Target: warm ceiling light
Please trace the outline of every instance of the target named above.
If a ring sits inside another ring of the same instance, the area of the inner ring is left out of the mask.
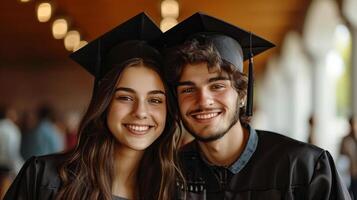
[[[53,22],[52,27],[52,33],[55,39],[61,39],[65,37],[68,30],[68,24],[66,20],[61,18],[62,19],[57,19]]]
[[[52,12],[52,8],[50,3],[42,3],[38,5],[37,10],[37,17],[40,22],[47,22],[51,17]]]
[[[166,18],[168,17],[173,18],[177,18],[179,15],[179,5],[177,1],[175,0],[163,0],[161,3],[161,12],[162,18]]]
[[[24,3],[31,1],[29,0],[19,0]]]
[[[88,44],[88,42],[83,40],[81,40],[78,46],[77,46],[72,50],[75,51],[76,51]]]
[[[68,51],[73,51],[75,47],[77,47],[80,43],[80,35],[78,31],[72,30],[73,31],[69,31],[66,35],[64,39],[64,43],[65,47]]]
[[[160,29],[164,32],[168,30],[174,26],[178,23],[176,19],[172,18],[166,18],[162,19],[162,20],[160,24]]]

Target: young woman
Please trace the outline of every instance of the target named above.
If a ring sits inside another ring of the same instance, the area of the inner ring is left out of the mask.
[[[177,121],[171,94],[162,77],[161,70],[161,57],[157,50],[146,43],[160,36],[161,32],[145,14],[140,14],[97,39],[73,54],[72,58],[78,62],[94,75],[96,79],[92,98],[87,111],[82,120],[79,130],[79,141],[74,151],[68,153],[31,158],[26,163],[6,195],[5,199],[118,199],[174,199],[176,180],[180,173],[175,164],[176,155],[175,150],[177,142],[179,138],[175,132]]]

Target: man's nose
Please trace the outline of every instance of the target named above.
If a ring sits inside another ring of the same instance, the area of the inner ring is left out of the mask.
[[[200,106],[205,107],[209,107],[213,105],[214,104],[214,100],[212,95],[211,92],[206,89],[200,89],[198,93],[197,94],[197,101]]]

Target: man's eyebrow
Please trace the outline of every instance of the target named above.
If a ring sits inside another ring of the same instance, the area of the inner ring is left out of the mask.
[[[218,77],[210,78],[208,81],[209,83],[222,80],[231,80],[227,77],[220,76]]]
[[[209,83],[222,80],[231,80],[228,77],[220,76],[216,77],[214,77],[209,79],[208,82]],[[177,86],[194,86],[195,84],[191,81],[181,81],[183,82],[179,82],[178,81]]]
[[[195,84],[191,81],[184,81],[183,82],[179,82],[178,81],[177,86],[194,86]]]
[[[115,89],[115,92],[119,91],[123,91],[131,93],[135,93],[135,91],[133,89],[124,87],[119,87]]]

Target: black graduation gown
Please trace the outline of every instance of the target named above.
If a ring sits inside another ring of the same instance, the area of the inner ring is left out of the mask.
[[[291,200],[341,200],[350,199],[348,192],[338,175],[331,155],[326,151],[315,146],[300,142],[275,133],[264,131],[256,131],[258,136],[258,142],[255,151],[245,165],[239,172],[235,174],[223,167],[213,166],[209,164],[203,159],[198,151],[198,147],[195,141],[183,147],[180,153],[180,157],[183,167],[183,172],[186,178],[187,186],[185,191],[181,183],[178,183],[178,199],[183,199],[184,190],[187,195],[187,200],[218,200],[222,199],[231,200],[278,200],[282,199]]]
[[[33,157],[28,160],[24,165],[17,176],[14,181],[5,195],[4,200],[46,200],[55,199],[55,195],[58,191],[60,187],[61,183],[58,173],[58,167],[62,163],[64,159],[62,155],[56,154],[57,155],[52,155],[37,157]]]
[[[61,181],[58,172],[59,166],[64,162],[65,158],[64,154],[54,154],[43,156],[30,158],[24,165],[20,171],[16,178],[5,195],[4,200],[54,200],[58,191],[59,191],[61,185]],[[113,196],[112,200],[128,200],[117,196]]]

